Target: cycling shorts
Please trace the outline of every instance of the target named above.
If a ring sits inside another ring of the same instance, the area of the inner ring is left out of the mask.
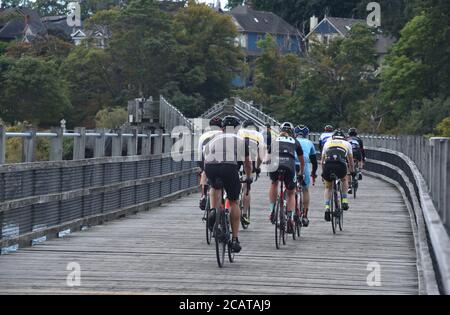
[[[324,179],[326,188],[331,188],[332,183],[331,174],[335,174],[339,179],[345,179],[347,175],[347,167],[346,163],[341,162],[337,161],[328,161],[330,162],[326,162],[323,166],[322,178]]]
[[[222,189],[217,184],[217,179],[221,179],[223,183],[223,187],[227,194],[227,198],[231,201],[235,201],[239,200],[240,193],[241,187],[239,173],[239,169],[237,165],[222,163],[220,164],[206,164],[205,168],[205,172],[207,177],[211,184],[214,189]]]
[[[297,177],[295,172],[291,169],[287,167],[280,166],[278,170],[274,172],[269,173],[269,176],[273,183],[277,182],[279,177],[279,171],[282,170],[285,172],[284,175],[284,183],[287,189],[291,190],[295,189],[297,181]]]

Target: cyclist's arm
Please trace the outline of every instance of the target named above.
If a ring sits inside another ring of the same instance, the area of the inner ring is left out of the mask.
[[[305,164],[304,159],[304,155],[303,150],[301,144],[297,141],[295,141],[296,145],[296,150],[297,156],[300,162],[301,174],[304,174],[304,168]]]
[[[314,155],[310,155],[309,157],[313,167],[312,170],[311,176],[312,175],[314,177],[318,176],[316,175],[318,167],[318,164],[317,157],[314,153]]]

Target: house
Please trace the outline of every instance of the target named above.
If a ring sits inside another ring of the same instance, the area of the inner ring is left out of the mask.
[[[101,27],[97,27],[92,30],[85,30],[79,29],[72,33],[71,37],[75,45],[80,45],[85,40],[86,45],[92,47],[99,48],[103,49],[107,47],[109,39],[111,38],[111,33],[105,28]]]
[[[366,24],[366,20],[360,19],[340,18],[325,16],[322,21],[318,23],[318,18],[314,16],[310,18],[310,32],[306,35],[305,39],[308,43],[312,42],[321,43],[327,45],[329,44],[331,40],[341,37],[346,37],[353,26],[357,24]],[[385,56],[388,52],[390,47],[395,43],[396,39],[391,36],[385,35],[381,33],[377,33],[376,36],[375,50],[377,55],[378,64],[382,64]]]
[[[65,15],[61,15],[57,16],[46,16],[41,18],[42,23],[45,25],[49,34],[57,36],[61,36],[65,37],[69,39],[72,33],[74,33],[75,29],[67,24],[67,16]]]
[[[236,27],[239,35],[236,39],[236,45],[239,46],[246,57],[246,61],[250,64],[250,68],[252,71],[252,66],[257,57],[261,55],[262,51],[258,46],[258,41],[263,40],[268,33],[276,40],[281,53],[292,53],[299,54],[304,50],[302,49],[303,39],[299,31],[277,15],[271,12],[254,10],[250,4],[238,6],[231,10],[225,13],[231,16],[232,20]],[[237,87],[243,87],[247,85],[253,85],[251,73],[249,80],[245,81],[238,77],[233,80],[233,85]]]
[[[37,11],[23,7],[16,7],[14,8],[0,9],[0,40],[4,41],[21,40],[25,42],[31,42],[36,36],[45,35],[47,32],[45,25],[43,24]]]

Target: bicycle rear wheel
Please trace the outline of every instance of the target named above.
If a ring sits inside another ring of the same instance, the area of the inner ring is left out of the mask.
[[[228,243],[227,241],[228,254],[229,262],[232,263],[234,262],[235,258],[235,253],[232,252],[231,243],[231,230],[229,216],[227,212],[226,217],[226,223],[227,237]]]
[[[339,230],[342,231],[343,231],[344,215],[344,211],[342,210],[342,206],[341,202],[342,198],[342,187],[343,186],[339,185],[339,193],[337,195],[339,199],[337,200],[339,203],[339,210],[340,208],[339,215],[339,221],[338,219],[339,226]]]
[[[280,249],[281,243],[281,239],[280,222],[279,218],[280,206],[280,197],[275,208],[274,216],[275,214],[275,240],[276,248],[279,249]]]
[[[228,244],[228,239],[226,239],[226,230],[224,216],[224,212],[222,208],[216,216],[216,222],[214,228],[214,235],[216,246],[216,255],[218,264],[220,268],[222,268],[224,264],[226,247]]]
[[[336,234],[337,220],[335,213],[336,213],[335,197],[335,193],[336,189],[335,187],[335,183],[333,183],[332,190],[331,194],[332,192],[330,203],[330,212],[331,222],[333,234]]]
[[[213,232],[210,229],[209,223],[210,213],[210,202],[209,195],[207,196],[206,209],[206,230],[206,240],[208,245],[210,245]]]

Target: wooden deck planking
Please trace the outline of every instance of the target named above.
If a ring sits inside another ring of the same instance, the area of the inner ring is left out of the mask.
[[[323,189],[321,183],[313,188],[312,206],[310,214],[311,226],[303,230],[302,240],[293,241],[290,236],[287,246],[280,250],[275,249],[273,227],[268,221],[267,199],[268,179],[264,176],[253,187],[252,223],[249,230],[240,233],[243,250],[234,264],[226,263],[224,270],[217,267],[214,246],[208,246],[204,238],[204,225],[201,221],[201,212],[198,208],[198,195],[192,195],[154,209],[150,211],[75,233],[63,239],[51,240],[32,248],[23,249],[16,253],[0,257],[0,293],[76,293],[171,294],[333,294],[418,294],[418,284],[415,247],[408,211],[399,192],[392,186],[380,180],[365,177],[361,184],[357,199],[350,198],[351,209],[345,213],[344,231],[333,236],[330,223],[323,221],[322,199]],[[81,287],[73,288],[66,287],[67,267],[68,262],[78,262],[81,267]],[[365,281],[369,273],[366,269],[369,262],[378,262],[381,266],[382,287],[369,287]]]

